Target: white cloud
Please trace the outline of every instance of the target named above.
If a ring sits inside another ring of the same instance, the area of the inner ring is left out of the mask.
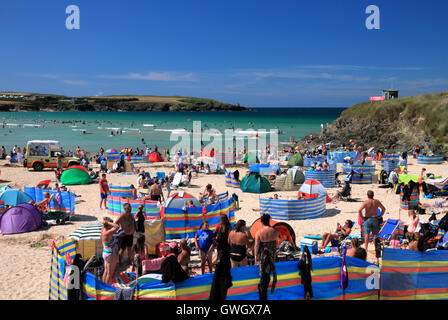
[[[136,80],[159,81],[196,81],[192,73],[166,72],[149,72],[145,74],[137,73],[131,73],[124,75],[101,75],[100,78],[113,79],[123,79]]]

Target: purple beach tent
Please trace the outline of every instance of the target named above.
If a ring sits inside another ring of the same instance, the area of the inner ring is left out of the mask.
[[[32,205],[27,203],[23,203],[9,209],[4,213],[0,221],[1,231],[2,234],[12,234],[29,232],[37,230],[41,225],[42,221],[40,212]]]

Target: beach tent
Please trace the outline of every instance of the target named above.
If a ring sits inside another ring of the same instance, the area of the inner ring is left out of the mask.
[[[292,167],[299,166],[303,166],[304,162],[304,160],[302,154],[299,152],[298,152],[291,157],[288,162],[288,166]]]
[[[318,194],[326,196],[327,192],[323,185],[318,181],[313,179],[309,179],[311,180],[306,180],[299,190],[299,194],[302,193],[306,195],[311,196],[317,194]]]
[[[291,226],[287,223],[274,221],[273,219],[270,219],[270,226],[276,229],[279,233],[279,235],[277,241],[277,246],[281,244],[283,241],[287,241],[296,246],[296,236],[294,231]],[[249,229],[251,235],[254,240],[257,233],[261,228],[262,230],[263,225],[261,221],[261,218],[259,218],[253,222]]]
[[[289,171],[287,175],[283,175],[277,176],[273,188],[278,191],[289,191],[296,190],[296,188],[294,184],[293,173],[294,172]]]
[[[0,199],[2,202],[3,200],[5,205],[11,206],[15,206],[19,204],[26,203],[27,203],[32,200],[32,198],[24,192],[18,189],[5,189],[4,191],[0,193]]]
[[[160,154],[156,152],[153,152],[148,155],[148,162],[163,162],[163,160]]]
[[[193,201],[194,206],[197,207],[202,207],[202,204],[199,202],[200,201],[190,194],[183,191],[181,191],[173,194],[165,201],[164,208],[175,208],[182,209],[186,204],[189,200]]]
[[[4,191],[8,189],[14,189],[8,185],[3,185],[5,186],[0,187],[0,194]]]
[[[251,153],[247,153],[244,157],[244,163],[253,164],[260,163],[259,159],[256,154],[257,153],[252,152]]]
[[[244,192],[255,193],[259,193],[257,194],[268,192],[272,190],[271,186],[269,182],[266,178],[261,176],[257,173],[253,172],[243,178],[240,184],[240,189]]]
[[[287,170],[288,173],[288,175],[291,171],[293,175],[293,180],[294,184],[303,184],[305,180],[305,177],[303,173],[298,166],[295,166]]]
[[[83,170],[79,168],[76,168],[70,167],[63,172],[60,179],[60,182],[65,185],[85,185],[93,182],[92,179],[86,170]]]
[[[2,217],[0,222],[1,230],[2,234],[12,234],[28,232],[34,231],[38,229],[41,225],[42,221],[40,212],[33,205],[26,203],[18,204],[18,205],[7,210]]]

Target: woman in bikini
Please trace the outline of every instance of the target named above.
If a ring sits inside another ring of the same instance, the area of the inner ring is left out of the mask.
[[[117,263],[118,259],[118,246],[113,236],[119,228],[118,224],[113,223],[112,219],[108,217],[103,217],[103,226],[101,232],[101,238],[103,246],[104,272],[102,281],[107,284],[113,284],[113,277]]]
[[[248,266],[247,252],[247,248],[249,244],[249,240],[246,231],[246,224],[244,220],[240,220],[235,224],[235,228],[230,232],[229,237],[230,250],[231,266],[232,268],[237,267]]]

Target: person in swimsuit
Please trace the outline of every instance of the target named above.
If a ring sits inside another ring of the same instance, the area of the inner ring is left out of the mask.
[[[369,238],[370,234],[373,234],[373,242],[375,243],[379,230],[379,222],[378,218],[380,218],[385,214],[386,210],[385,208],[379,200],[374,199],[374,192],[370,190],[367,193],[368,199],[362,204],[358,212],[359,214],[359,218],[363,220],[362,224],[364,228],[365,232],[365,251],[367,251],[368,246],[369,242]],[[378,217],[378,208],[382,209],[380,217]],[[363,210],[365,210],[365,216],[362,215]]]
[[[120,242],[119,249],[120,247],[119,256],[119,263],[123,262],[122,261],[122,256],[124,251],[126,250],[129,261],[132,261],[132,251],[133,239],[135,231],[135,220],[134,216],[131,211],[131,205],[128,203],[124,203],[124,211],[118,218],[115,223],[123,229],[123,233],[120,237]]]
[[[246,222],[243,220],[239,220],[235,225],[234,230],[230,231],[229,238],[230,250],[231,266],[232,268],[237,267],[248,266],[247,252],[247,248],[249,244],[249,240],[246,231]]]
[[[102,281],[107,284],[113,284],[113,278],[118,258],[117,260],[118,247],[115,240],[113,236],[119,228],[118,224],[113,223],[112,219],[108,217],[103,217],[103,226],[101,230],[101,239],[103,246],[104,272],[103,276]]]
[[[263,214],[260,220],[263,226],[256,234],[255,239],[254,254],[255,252],[255,263],[258,264],[260,263],[262,254],[265,249],[270,252],[272,261],[275,261],[275,253],[277,246],[277,241],[279,234],[277,230],[270,226],[270,214]]]
[[[49,204],[54,197],[55,196],[51,196],[48,192],[45,192],[44,195],[44,199],[39,202],[34,204],[38,210],[42,213],[47,213],[48,207]]]
[[[323,234],[322,239],[322,246],[319,248],[322,250],[329,244],[332,239],[337,239],[340,241],[344,240],[351,232],[351,230],[353,226],[353,222],[350,220],[346,220],[345,224],[346,225],[342,226],[338,223],[337,222],[337,227],[335,233],[336,234],[325,233]]]

